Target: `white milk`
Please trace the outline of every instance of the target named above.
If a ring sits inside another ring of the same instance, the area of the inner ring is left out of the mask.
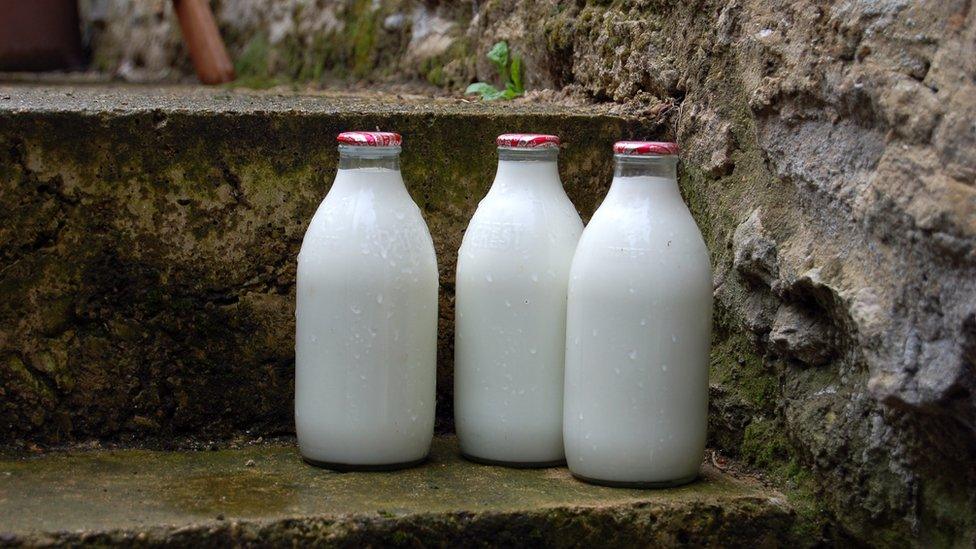
[[[563,462],[562,413],[566,301],[569,267],[583,224],[564,191],[557,170],[557,148],[525,149],[499,148],[500,160],[494,182],[472,218],[459,251],[456,283],[455,398],[455,425],[462,452],[472,459],[518,466],[540,466]]]
[[[593,482],[639,486],[680,484],[696,478],[706,442],[708,371],[712,297],[712,282],[708,253],[700,233],[680,195],[675,178],[676,156],[618,156],[616,173],[608,195],[584,231],[574,258],[569,283],[564,430],[568,467],[574,475]]]
[[[297,283],[296,390],[295,413],[299,447],[303,458],[316,464],[336,468],[396,467],[423,460],[429,451],[434,425],[438,272],[432,240],[419,210],[407,192],[398,167],[398,147],[341,147],[341,160],[335,182],[316,212],[305,235],[298,260]]]

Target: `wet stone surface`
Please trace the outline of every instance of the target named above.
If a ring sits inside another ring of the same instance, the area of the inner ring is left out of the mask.
[[[565,468],[523,470],[477,465],[460,459],[454,437],[436,438],[430,461],[418,468],[392,473],[337,473],[304,465],[293,444],[254,445],[234,450],[191,452],[158,452],[137,450],[55,453],[33,458],[0,458],[0,543],[141,543],[159,544],[214,543],[275,543],[324,540],[337,544],[374,543],[495,543],[571,545],[582,543],[754,543],[789,540],[797,518],[780,493],[763,488],[750,479],[736,479],[706,465],[700,480],[680,488],[646,491],[596,487],[574,480]]]

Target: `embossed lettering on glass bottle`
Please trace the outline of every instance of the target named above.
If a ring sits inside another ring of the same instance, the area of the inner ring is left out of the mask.
[[[581,219],[563,189],[557,167],[559,139],[554,135],[508,134],[497,138],[499,162],[494,182],[470,222],[459,251],[456,286],[455,393],[455,422],[462,453],[474,460],[516,466],[545,466],[563,462],[562,413],[566,297],[569,265],[582,228]]]
[[[697,477],[705,446],[708,385],[708,356],[710,339],[712,283],[708,252],[696,224],[680,196],[676,180],[677,146],[673,143],[645,142],[620,142],[615,145],[616,172],[609,193],[583,233],[574,258],[569,281],[564,429],[568,468],[583,480],[612,485],[647,486],[681,484]]]
[[[386,132],[349,132],[339,135],[340,162],[335,181],[316,212],[306,232],[298,259],[296,325],[296,427],[301,454],[308,463],[339,469],[392,469],[419,463],[427,456],[433,433],[435,394],[438,272],[432,240],[421,213],[408,194],[399,169],[400,135]]]

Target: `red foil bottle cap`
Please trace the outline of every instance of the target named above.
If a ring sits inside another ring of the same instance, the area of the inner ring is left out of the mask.
[[[511,134],[503,134],[497,137],[496,142],[497,146],[511,148],[541,149],[550,148],[558,148],[560,141],[559,137],[554,135],[523,133],[513,133]]]
[[[381,147],[400,146],[402,142],[402,138],[400,134],[393,132],[383,132],[375,131],[371,132],[357,131],[339,133],[337,141],[342,144],[354,146]]]
[[[639,141],[620,141],[615,143],[613,149],[616,154],[627,155],[679,155],[679,147],[677,143],[671,142]]]

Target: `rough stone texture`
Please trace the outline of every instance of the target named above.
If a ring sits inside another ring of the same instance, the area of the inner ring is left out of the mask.
[[[176,88],[0,86],[0,210],[8,212],[0,231],[0,445],[57,444],[97,437],[178,447],[183,436],[225,438],[246,432],[253,436],[292,432],[295,260],[307,223],[332,182],[337,160],[334,135],[349,128],[395,128],[405,136],[402,164],[409,191],[424,213],[434,240],[441,277],[437,414],[440,431],[450,431],[452,422],[453,289],[456,255],[465,226],[491,182],[496,162],[494,139],[499,133],[536,129],[563,136],[562,175],[568,192],[588,217],[605,194],[612,173],[607,141],[643,134],[647,127],[598,109],[525,104],[501,106],[394,96],[300,96]]]
[[[968,2],[798,2],[751,0],[678,3],[633,0],[612,2],[537,2],[502,0],[485,4],[479,16],[481,45],[501,36],[526,53],[528,71],[544,75],[543,85],[566,86],[594,99],[615,101],[670,125],[684,149],[683,187],[711,248],[716,275],[717,333],[713,358],[713,442],[800,483],[809,473],[841,525],[878,543],[976,543],[976,342],[976,146],[976,12]]]
[[[800,484],[807,473],[842,526],[878,542],[976,543],[976,202],[976,10],[968,0],[870,1],[703,0],[692,4],[646,0],[493,0],[484,2],[418,3],[419,9],[457,22],[445,36],[456,37],[441,58],[419,65],[402,62],[406,46],[379,37],[360,48],[370,63],[326,65],[321,77],[349,75],[348,66],[367,67],[354,74],[374,79],[418,73],[442,85],[493,76],[482,52],[499,38],[524,55],[529,87],[560,87],[582,97],[620,103],[620,108],[663,124],[685,149],[682,184],[714,256],[717,313],[713,360],[712,441]],[[403,3],[382,1],[369,6],[405,14],[412,13]],[[796,338],[782,330],[806,325],[809,337]],[[815,339],[832,347],[826,354],[809,352]],[[336,9],[365,4],[335,2]],[[242,45],[228,32],[233,51]],[[409,34],[409,25],[389,26]]]
[[[656,545],[789,546],[810,541],[799,538],[803,521],[788,504],[783,495],[747,478],[733,478],[706,464],[701,480],[680,488],[650,491],[614,489],[587,485],[573,479],[566,469],[522,470],[476,465],[460,459],[454,438],[435,438],[430,461],[418,468],[394,473],[336,473],[303,465],[292,444],[259,445],[211,452],[94,451],[50,454],[39,458],[0,459],[0,546],[37,545],[214,546],[320,544],[331,546],[456,546],[555,547]]]

